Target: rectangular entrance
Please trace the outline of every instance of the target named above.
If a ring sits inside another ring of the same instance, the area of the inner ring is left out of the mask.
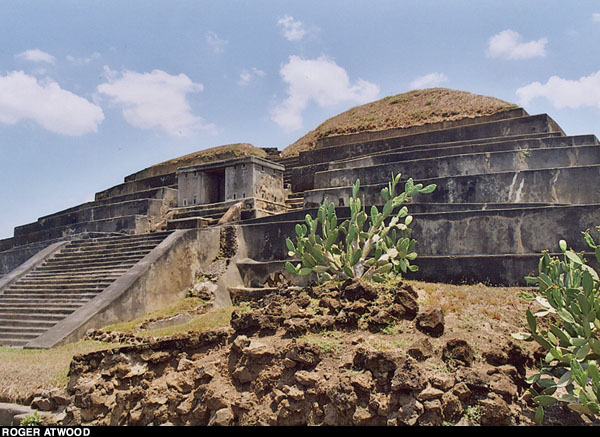
[[[221,169],[208,170],[204,171],[204,187],[206,203],[216,203],[225,201],[225,168],[219,168]]]

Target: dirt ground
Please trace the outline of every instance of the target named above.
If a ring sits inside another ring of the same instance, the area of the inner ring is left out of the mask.
[[[77,355],[71,360],[68,378],[51,389],[34,390],[27,398],[32,405],[46,411],[49,422],[67,425],[393,425],[532,425],[536,407],[529,397],[525,380],[535,368],[537,346],[513,339],[510,334],[526,330],[525,311],[529,305],[518,296],[525,289],[488,287],[484,285],[453,285],[408,281],[382,288],[352,284],[339,287],[288,289],[226,310],[212,310],[209,304],[189,301],[177,311],[171,311],[131,323],[89,333],[90,340],[121,346]],[[597,424],[592,419],[578,415],[560,406],[546,410],[545,425],[574,425]],[[156,321],[170,320],[183,314],[194,314],[192,322],[153,331]]]

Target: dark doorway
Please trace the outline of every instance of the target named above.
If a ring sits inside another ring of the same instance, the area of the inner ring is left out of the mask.
[[[216,203],[225,201],[225,168],[220,169],[208,170],[204,172],[205,190],[206,198],[208,203]]]

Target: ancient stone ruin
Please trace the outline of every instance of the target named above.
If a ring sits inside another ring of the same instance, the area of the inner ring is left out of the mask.
[[[529,115],[520,107],[485,115],[443,120],[411,127],[322,136],[314,147],[290,156],[273,149],[260,149],[247,144],[224,146],[162,163],[126,177],[123,183],[96,194],[96,199],[15,228],[13,237],[0,241],[0,344],[30,348],[48,348],[81,338],[88,330],[137,317],[180,299],[201,273],[215,278],[214,303],[221,305],[277,290],[272,278],[300,284],[282,270],[288,257],[284,241],[307,214],[313,214],[325,198],[336,202],[338,217],[348,216],[352,184],[359,178],[366,204],[380,204],[380,192],[392,172],[425,184],[435,183],[439,187],[433,194],[413,199],[408,211],[415,217],[413,235],[417,242],[419,272],[411,278],[443,282],[480,282],[509,285],[522,284],[524,276],[537,271],[537,263],[542,250],[558,250],[557,241],[564,238],[578,251],[586,249],[579,233],[600,223],[600,193],[589,185],[600,176],[599,142],[594,135],[568,136],[547,114]]]

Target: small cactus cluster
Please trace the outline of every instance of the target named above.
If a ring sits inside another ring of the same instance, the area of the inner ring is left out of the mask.
[[[538,407],[535,419],[538,424],[543,421],[545,407],[562,402],[567,403],[568,407],[576,412],[593,416],[600,414],[600,371],[598,365],[600,358],[600,280],[596,271],[587,265],[582,253],[575,253],[572,249],[568,249],[566,241],[562,240],[558,243],[563,257],[550,256],[546,250],[538,263],[539,276],[525,278],[529,284],[537,286],[535,293],[531,295],[523,294],[524,298],[540,306],[540,310],[535,313],[528,309],[526,315],[530,333],[514,334],[516,338],[535,341],[547,352],[545,359],[541,360],[539,372],[527,381],[531,384],[530,391]],[[588,230],[583,233],[586,242],[594,251],[596,257],[600,263],[600,249]],[[547,316],[543,323],[538,323],[538,319]]]
[[[351,217],[339,225],[334,203],[325,199],[318,211],[316,219],[306,214],[305,223],[296,225],[296,244],[289,238],[285,239],[289,256],[301,260],[295,265],[288,261],[285,267],[289,272],[299,275],[308,275],[315,273],[319,284],[331,280],[364,279],[380,282],[390,279],[399,279],[402,273],[419,269],[410,263],[418,257],[415,248],[416,241],[410,238],[412,218],[404,204],[417,194],[430,194],[437,188],[434,184],[424,187],[410,179],[406,181],[404,191],[396,196],[396,188],[400,181],[401,174],[392,175],[392,179],[381,192],[384,204],[381,212],[374,204],[368,215],[364,203],[358,196],[361,181],[357,179],[353,187],[350,202]]]

